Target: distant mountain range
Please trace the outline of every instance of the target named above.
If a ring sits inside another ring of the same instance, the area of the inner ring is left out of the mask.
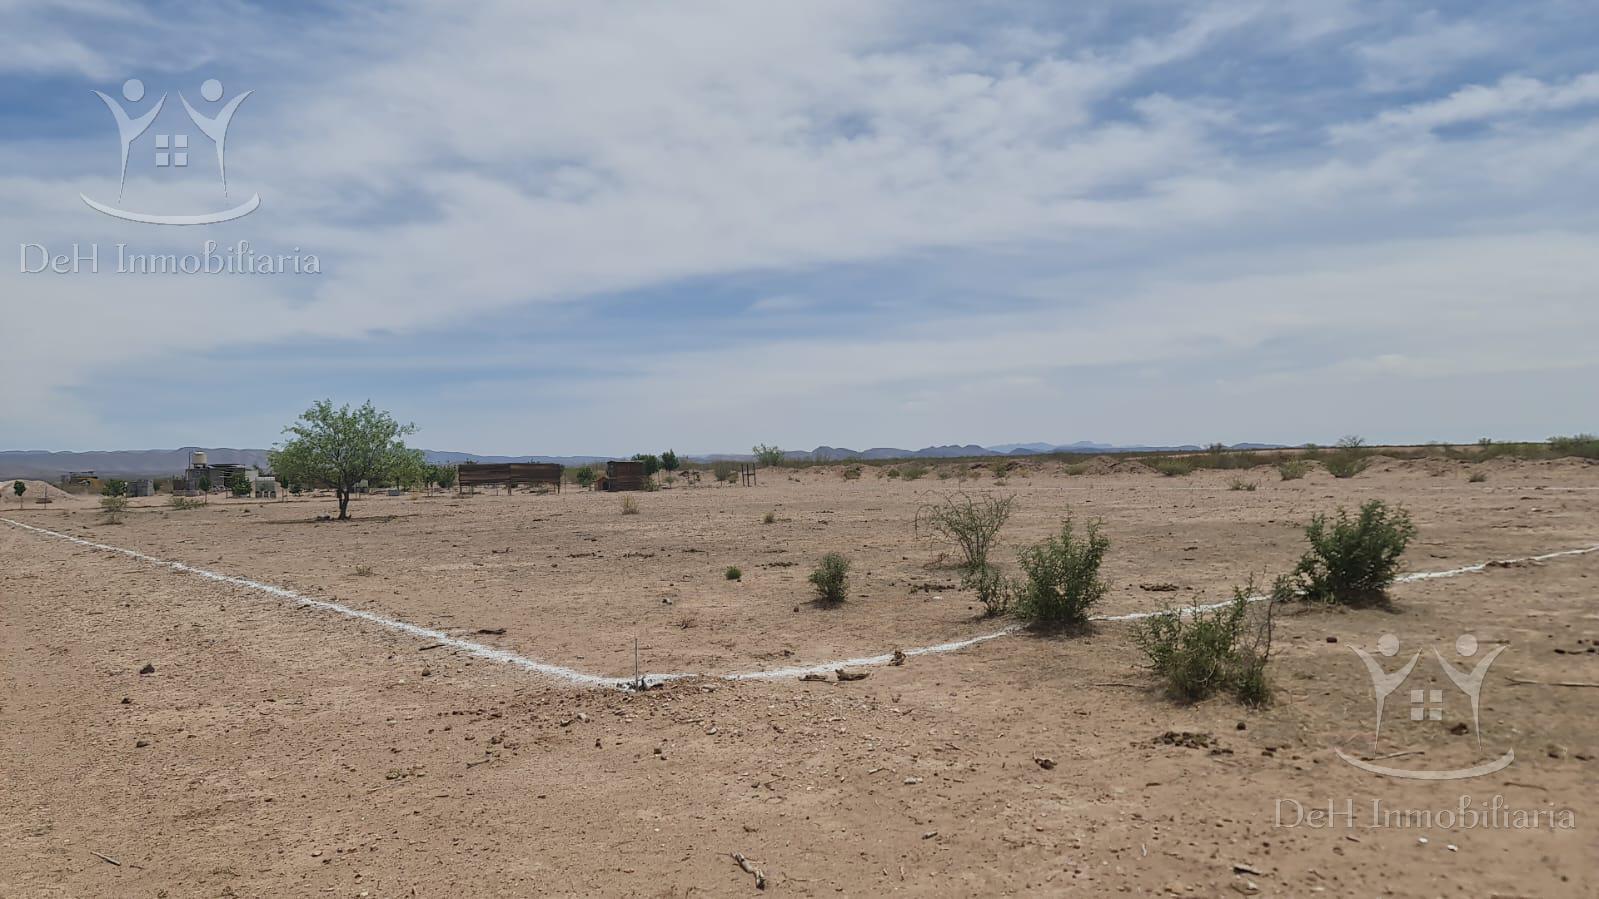
[[[167,450],[126,450],[74,452],[31,450],[0,451],[0,477],[53,480],[70,471],[94,471],[103,475],[167,476],[180,473],[187,468],[191,451],[203,449],[211,463],[228,463],[266,467],[267,449],[181,447]],[[821,461],[953,458],[957,457],[1020,456],[1059,453],[1086,454],[1159,451],[1192,452],[1205,448],[1197,445],[1163,446],[1124,446],[1084,441],[1070,444],[1029,443],[980,446],[976,444],[932,446],[916,450],[882,447],[859,450],[821,445],[810,451],[787,451],[784,456],[795,461]],[[426,459],[433,464],[456,464],[462,462],[550,462],[572,465],[592,464],[623,457],[596,455],[572,456],[500,456],[447,451],[423,450]],[[686,460],[703,462],[721,460],[750,461],[753,454],[731,454],[683,455]],[[1228,447],[1232,449],[1280,449],[1278,444],[1240,443]]]

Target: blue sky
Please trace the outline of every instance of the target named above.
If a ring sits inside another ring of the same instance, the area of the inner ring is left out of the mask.
[[[268,444],[314,398],[374,402],[419,425],[421,446],[504,454],[740,450],[759,440],[792,448],[1020,441],[1208,442],[1534,438],[1596,428],[1599,237],[1599,20],[1588,3],[1208,2],[767,2],[386,4],[354,12],[335,4],[0,3],[0,245],[11,258],[0,269],[0,448],[76,449]],[[196,132],[188,169],[158,168],[148,144],[134,143],[124,195],[126,208],[218,209],[259,193],[261,209],[228,224],[183,228],[116,221],[78,198],[117,195],[118,131],[94,89],[116,97],[129,77],[170,102],[145,140],[186,126],[178,95],[196,102],[207,78],[250,92],[227,132],[229,199],[223,203],[210,143]],[[205,240],[319,257],[319,275],[131,275],[106,271],[118,242],[139,253],[195,253]],[[100,246],[100,273],[21,273],[22,244]]]

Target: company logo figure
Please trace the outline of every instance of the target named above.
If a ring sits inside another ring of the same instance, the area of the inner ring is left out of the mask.
[[[1476,734],[1478,747],[1481,748],[1480,705],[1482,687],[1489,668],[1498,655],[1506,649],[1504,644],[1492,650],[1477,663],[1469,674],[1458,669],[1434,649],[1432,649],[1446,675],[1471,701],[1473,717],[1473,730]],[[1458,637],[1455,644],[1457,653],[1463,658],[1470,658],[1476,655],[1479,645],[1474,635],[1467,633]]]
[[[1369,653],[1357,647],[1351,647],[1364,663],[1371,678],[1376,698],[1376,723],[1373,740],[1373,750],[1380,736],[1385,700],[1405,682],[1419,660],[1420,652],[1416,652],[1402,668],[1392,673],[1387,673],[1380,662]],[[1388,633],[1379,638],[1377,650],[1385,658],[1393,658],[1399,651],[1400,641],[1394,634]]]
[[[99,90],[92,91],[105,103],[116,121],[120,144],[120,163],[118,200],[122,198],[131,144],[145,133],[162,110],[166,97],[165,93],[150,110],[137,118],[132,118],[119,102]],[[145,97],[145,87],[142,81],[133,77],[124,83],[121,96],[132,105],[139,102]]]
[[[180,99],[191,120],[215,145],[224,197],[228,196],[225,156],[226,133],[237,108],[254,90],[247,90],[228,101],[215,116],[207,116],[195,109],[180,91]],[[224,94],[223,86],[218,79],[208,79],[201,85],[201,97],[208,102],[219,102]]]

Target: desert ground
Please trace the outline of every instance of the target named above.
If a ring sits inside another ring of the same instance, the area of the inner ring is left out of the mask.
[[[1420,528],[1403,570],[1440,571],[1599,545],[1599,464],[1512,460],[1381,460],[1356,478],[1283,481],[1269,468],[1165,477],[1109,460],[1078,476],[1051,462],[1027,463],[1002,481],[952,462],[917,480],[842,477],[839,467],[763,470],[759,486],[685,486],[634,495],[640,514],[620,514],[621,496],[586,492],[361,497],[352,522],[321,522],[333,499],[212,500],[201,509],[170,510],[164,497],[136,500],[121,524],[106,524],[92,499],[0,503],[7,520],[277,587],[598,677],[687,674],[642,692],[582,684],[274,594],[6,524],[0,527],[0,897],[757,895],[755,867],[769,895],[1599,896],[1599,600],[1599,552],[1525,561],[1395,586],[1391,607],[1348,610],[1296,603],[1277,614],[1272,705],[1251,710],[1224,696],[1187,706],[1164,696],[1133,645],[1127,622],[1102,622],[1084,636],[1011,635],[894,664],[858,666],[862,681],[730,680],[725,675],[815,666],[991,634],[1005,627],[958,587],[943,544],[913,530],[917,507],[950,491],[1013,493],[1019,503],[998,558],[1053,531],[1064,513],[1101,518],[1112,541],[1102,616],[1221,600],[1252,575],[1266,579],[1293,566],[1309,516],[1378,497],[1408,508]],[[1470,706],[1433,659],[1466,633],[1502,651],[1485,680],[1478,733]],[[1371,680],[1354,647],[1372,650],[1387,633],[1421,658],[1405,689],[1389,697],[1378,744]],[[1514,751],[1508,768],[1468,780],[1391,779],[1346,764],[1338,750],[1398,768],[1453,770]],[[812,603],[806,573],[831,550],[853,560],[850,599],[832,609]],[[1493,826],[1454,814],[1462,804],[1503,808]],[[1411,688],[1445,697],[1412,705]]]

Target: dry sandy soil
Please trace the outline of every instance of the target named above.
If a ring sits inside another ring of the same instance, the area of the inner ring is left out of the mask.
[[[994,632],[912,520],[918,504],[954,488],[1015,493],[1020,504],[1001,555],[1052,530],[1066,510],[1102,518],[1112,541],[1105,615],[1225,598],[1231,585],[1291,566],[1309,515],[1378,496],[1407,506],[1421,528],[1404,568],[1431,571],[1599,544],[1599,465],[1499,460],[1477,484],[1454,462],[1386,462],[1353,479],[1282,482],[1267,468],[1244,473],[1258,491],[1229,491],[1230,472],[1167,478],[1133,472],[1069,476],[1049,464],[1007,479],[843,480],[836,469],[764,473],[760,487],[683,487],[636,496],[642,514],[622,516],[614,494],[438,496],[357,500],[354,523],[315,522],[332,500],[219,501],[189,512],[140,499],[121,525],[105,525],[89,500],[4,506],[5,518],[283,587],[580,671],[622,678],[643,671],[705,673],[641,693],[579,686],[272,595],[0,524],[0,897],[755,895],[733,852],[761,868],[769,895],[980,894],[1591,896],[1599,893],[1599,730],[1594,705],[1599,683],[1599,552],[1399,585],[1392,609],[1292,608],[1279,618],[1274,705],[1250,711],[1223,697],[1188,707],[1164,698],[1141,665],[1124,622],[1079,637],[1008,636],[948,654],[919,655],[849,683],[721,680],[714,675],[813,664]],[[1422,659],[1388,707],[1375,750],[1373,687],[1353,647],[1372,649],[1387,632]],[[1469,703],[1443,675],[1432,649],[1451,659],[1459,633],[1504,650],[1485,682],[1479,749]],[[1514,750],[1509,768],[1465,781],[1397,780],[1355,769],[1336,750],[1414,769],[1460,769]],[[855,561],[850,601],[832,610],[810,604],[805,573],[828,550]],[[1441,720],[1411,721],[1410,689],[1443,690]],[[1497,827],[1442,820],[1463,799],[1485,819],[1499,796]],[[1329,805],[1355,820],[1304,821]]]

